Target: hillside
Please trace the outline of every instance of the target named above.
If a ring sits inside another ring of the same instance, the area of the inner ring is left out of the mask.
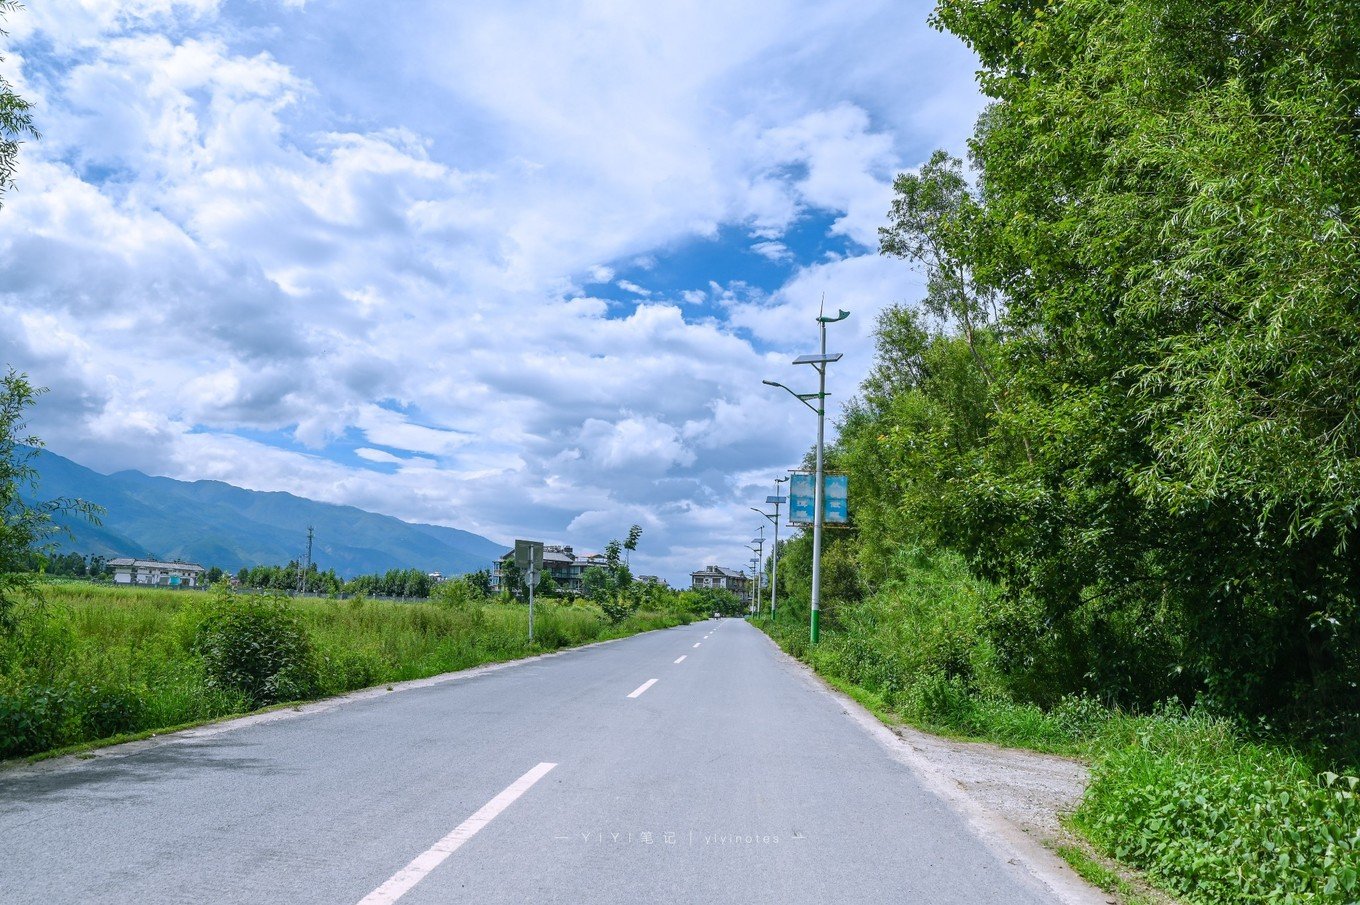
[[[506,548],[480,535],[448,527],[412,523],[352,507],[319,502],[286,493],[251,491],[218,481],[185,482],[129,470],[106,476],[44,449],[34,459],[40,478],[36,498],[75,497],[100,505],[106,510],[99,527],[76,520],[63,521],[75,538],[60,537],[61,549],[79,553],[189,560],[234,571],[242,566],[281,563],[304,556],[307,526],[315,527],[313,558],[321,569],[333,568],[344,577],[408,567],[457,574],[488,567]]]

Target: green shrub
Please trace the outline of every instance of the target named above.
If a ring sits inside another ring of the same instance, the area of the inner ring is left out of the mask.
[[[638,604],[622,595],[605,595],[598,600],[598,605],[605,616],[609,619],[612,624],[617,625],[622,622],[635,612]]]
[[[13,757],[38,752],[61,744],[69,713],[69,695],[65,689],[45,685],[11,686],[0,685],[0,758]]]
[[[1228,722],[1197,716],[1162,715],[1129,722],[1128,738],[1098,757],[1077,820],[1093,841],[1116,858],[1144,869],[1161,884],[1193,903],[1279,903],[1285,905],[1360,902],[1360,780],[1331,773],[1313,776],[1305,762],[1282,751],[1261,748],[1239,740]]]
[[[240,692],[256,707],[281,701],[302,699],[314,695],[318,682],[311,644],[297,618],[278,600],[229,599],[220,611],[207,618],[199,628],[194,647],[202,658],[208,687]]]
[[[73,703],[78,715],[81,736],[85,738],[105,738],[142,727],[145,708],[145,691],[124,685],[102,684],[89,684],[76,690]]]

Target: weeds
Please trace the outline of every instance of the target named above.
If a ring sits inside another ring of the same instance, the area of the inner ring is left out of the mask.
[[[526,608],[464,601],[454,605],[388,603],[357,599],[345,601],[238,598],[211,594],[104,587],[79,582],[47,585],[43,603],[21,611],[12,630],[0,636],[0,758],[34,754],[104,738],[146,732],[245,712],[270,703],[336,694],[671,626],[687,620],[683,613],[640,611],[615,624],[594,606],[541,604],[536,608],[535,643],[529,644]]]

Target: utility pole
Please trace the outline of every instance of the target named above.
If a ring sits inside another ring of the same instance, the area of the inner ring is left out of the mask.
[[[310,569],[312,558],[314,531],[313,526],[309,526],[307,530],[307,544],[305,562],[300,571],[298,579],[298,593],[302,594],[306,592],[306,582]]]

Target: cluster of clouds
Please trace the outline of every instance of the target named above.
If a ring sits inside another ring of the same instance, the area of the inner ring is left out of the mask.
[[[0,358],[51,389],[30,422],[53,450],[103,472],[124,469],[277,490],[476,531],[503,542],[521,535],[597,547],[637,522],[646,528],[635,566],[673,580],[709,561],[738,565],[770,480],[800,459],[813,434],[806,412],[762,387],[760,378],[797,379],[789,355],[808,350],[819,300],[855,311],[836,338],[847,360],[833,381],[843,399],[869,366],[873,313],[919,296],[919,275],[874,253],[896,172],[919,164],[935,146],[960,151],[980,106],[966,50],[925,26],[929,4],[880,2],[625,2],[458,4],[412,0],[380,9],[294,0],[51,0],[11,16],[4,74],[35,106],[42,139],[23,146],[18,182],[0,211]],[[647,279],[656,263],[696,240],[727,243],[782,268],[777,282],[760,286],[717,266],[682,283]],[[812,217],[846,251],[814,254],[797,230]]]

